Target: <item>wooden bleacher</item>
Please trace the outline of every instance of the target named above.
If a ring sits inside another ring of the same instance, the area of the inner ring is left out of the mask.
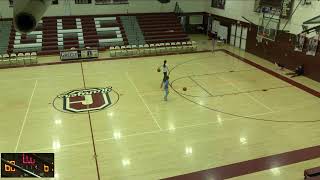
[[[190,40],[188,36],[183,30],[181,25],[178,21],[177,16],[173,13],[168,13],[166,14],[158,14],[142,15],[138,15],[137,18],[138,21],[141,29],[144,34],[144,36],[146,43],[154,43],[175,42],[179,42],[188,41]]]
[[[100,15],[98,16],[83,16],[49,17],[44,17],[36,30],[30,34],[26,35],[16,32],[12,24],[9,40],[7,53],[32,52],[36,52],[40,55],[44,55],[59,54],[60,51],[65,49],[89,47],[96,48],[103,51],[111,46],[123,46],[129,45],[123,25],[121,24],[120,17],[104,16]],[[163,14],[145,14],[136,16],[141,30],[145,39],[146,44],[173,42],[186,42],[190,40],[187,34],[183,31],[182,27],[174,13],[165,13]]]
[[[104,50],[110,46],[115,45],[112,43],[120,43],[120,45],[127,45],[128,43],[125,32],[118,17],[106,17],[106,19],[112,19],[109,21],[95,20],[95,16],[85,16],[81,17],[73,16],[68,17],[45,17],[35,31],[32,32],[33,36],[21,34],[16,32],[12,25],[7,53],[32,52],[37,51],[39,55],[44,55],[59,54],[60,51],[64,49],[89,47],[96,48],[100,50]],[[104,17],[99,16],[98,19],[103,19]]]

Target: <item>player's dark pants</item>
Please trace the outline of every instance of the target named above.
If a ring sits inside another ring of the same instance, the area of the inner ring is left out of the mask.
[[[164,77],[163,75],[163,81],[165,81],[167,76],[167,72],[163,72]]]

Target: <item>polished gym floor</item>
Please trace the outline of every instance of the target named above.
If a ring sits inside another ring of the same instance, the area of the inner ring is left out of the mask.
[[[8,69],[0,69],[0,152],[55,152],[55,180],[153,180],[171,177],[292,151],[320,145],[320,125],[319,98],[295,86],[257,68],[223,51],[211,52],[103,61]],[[56,103],[57,96],[74,89],[102,88],[113,86],[110,94],[111,105],[103,110],[87,113],[64,113],[62,103]],[[277,158],[273,158],[273,166],[264,170],[235,177],[233,179],[268,180],[282,179],[299,180],[303,179],[303,170],[319,165],[320,158],[307,159],[293,164],[281,165]],[[155,70],[167,59],[170,70],[170,93],[167,101],[163,100],[163,90],[159,88],[163,75]],[[284,72],[278,70],[271,64],[247,53],[229,48],[230,51],[285,77]],[[320,84],[304,77],[298,77],[293,80],[316,90],[320,89]],[[183,86],[188,89],[183,92]]]

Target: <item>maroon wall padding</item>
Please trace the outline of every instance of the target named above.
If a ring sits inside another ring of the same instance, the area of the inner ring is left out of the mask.
[[[316,56],[312,56],[306,55],[306,48],[304,48],[303,52],[298,52],[294,51],[294,45],[296,36],[297,35],[279,31],[275,41],[268,41],[268,44],[264,39],[262,43],[258,43],[256,39],[257,31],[257,26],[245,22],[211,14],[213,18],[219,21],[221,25],[227,26],[229,30],[229,35],[230,37],[231,25],[237,23],[238,23],[249,28],[246,45],[246,51],[257,56],[267,60],[273,63],[278,62],[285,65],[286,68],[293,70],[299,65],[304,64],[305,72],[305,76],[314,80],[320,82],[320,49],[319,47]],[[305,42],[305,46],[306,46],[308,42]],[[229,37],[228,40],[229,43]],[[320,42],[319,45],[320,48]]]
[[[252,26],[250,31],[248,33],[246,48],[246,51],[253,54],[265,59],[271,62],[278,62],[285,65],[286,68],[293,70],[299,65],[303,64],[305,69],[305,76],[317,81],[320,82],[320,54],[318,49],[316,56],[312,56],[306,55],[306,48],[301,52],[294,51],[296,35],[283,32],[279,31],[275,41],[269,41],[264,39],[262,43],[258,43],[256,39],[257,30],[257,26]],[[306,46],[308,42],[306,42],[305,45]]]
[[[309,179],[308,178],[311,180],[312,178],[316,178],[320,179],[320,166],[318,167],[313,168],[309,169],[306,169],[304,172],[305,179]]]

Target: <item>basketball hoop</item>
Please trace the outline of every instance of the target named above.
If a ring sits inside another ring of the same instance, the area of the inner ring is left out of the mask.
[[[316,31],[317,36],[318,35],[320,34],[320,28],[316,28],[315,33]]]

